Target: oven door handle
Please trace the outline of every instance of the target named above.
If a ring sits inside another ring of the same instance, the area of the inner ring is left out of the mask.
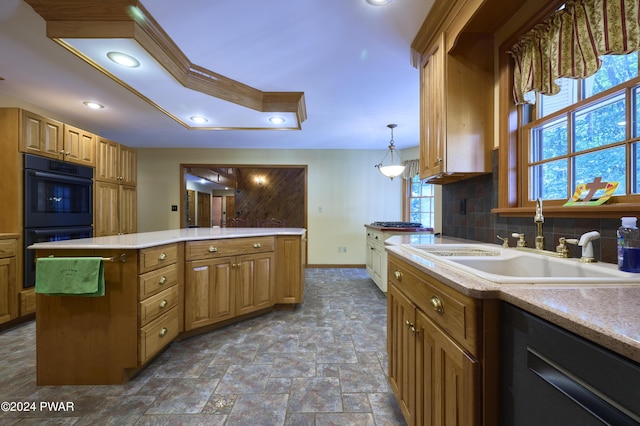
[[[29,230],[35,235],[39,235],[43,236],[64,233],[84,233],[93,231],[93,226],[78,226],[76,227],[50,228],[44,229],[39,229]]]
[[[28,171],[29,174],[38,177],[73,183],[90,184],[92,183],[92,179],[82,178],[70,176],[49,173],[45,172],[33,171]]]

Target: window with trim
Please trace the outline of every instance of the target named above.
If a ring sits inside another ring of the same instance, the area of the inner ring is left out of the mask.
[[[640,79],[638,68],[640,44],[640,21],[628,17],[640,15],[640,4],[636,2],[618,2],[606,0],[573,0],[564,2],[551,0],[544,8],[532,16],[528,23],[502,45],[500,58],[501,126],[506,131],[500,134],[499,179],[499,214],[525,215],[538,197],[548,201],[548,206],[560,206],[571,197],[578,186],[596,180],[620,182],[611,201],[597,210],[581,206],[579,215],[583,217],[614,217],[621,211],[630,211],[637,207],[640,195]],[[559,216],[576,215],[577,210],[551,210]]]
[[[560,93],[552,96],[538,95],[534,108],[523,107],[525,114],[531,121],[522,125],[523,148],[521,160],[523,164],[522,188],[527,190],[527,200],[567,200],[574,192],[579,184],[586,184],[599,177],[605,182],[620,182],[613,196],[624,196],[640,193],[640,82],[638,78],[638,52],[626,55],[608,55],[601,58],[603,62],[602,68],[593,76],[578,80],[565,78],[555,81],[561,88]]]
[[[435,224],[434,212],[435,208],[434,184],[425,184],[420,181],[419,175],[415,175],[413,178],[405,180],[406,193],[405,202],[406,200],[405,216],[407,216],[405,219],[411,222],[420,222],[424,227],[433,228]]]

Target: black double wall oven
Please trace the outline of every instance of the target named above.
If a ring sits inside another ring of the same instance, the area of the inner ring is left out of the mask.
[[[39,242],[46,242],[93,237],[93,168],[26,154],[24,158],[24,256],[25,262],[24,269],[25,273],[24,288],[35,286],[35,251],[26,249],[29,245]]]

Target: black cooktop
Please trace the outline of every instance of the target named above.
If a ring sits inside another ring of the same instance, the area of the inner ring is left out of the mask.
[[[370,225],[382,227],[397,228],[422,228],[422,223],[411,222],[389,221],[378,221],[373,223]]]

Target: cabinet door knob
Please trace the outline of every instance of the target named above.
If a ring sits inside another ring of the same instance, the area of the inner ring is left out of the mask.
[[[259,243],[254,243],[253,246],[255,248],[261,248],[261,244]]]
[[[160,308],[164,308],[166,307],[168,303],[166,299],[165,301],[164,299],[160,302],[159,306]]]
[[[439,298],[439,297],[434,295],[430,300],[430,304],[433,309],[440,314],[441,314],[445,311],[444,310],[442,302]]]
[[[161,276],[161,277],[158,282],[161,285],[165,284],[167,281],[167,280],[166,276]]]
[[[167,257],[166,253],[162,252],[158,257],[158,260],[162,261],[166,259]]]
[[[217,247],[213,246],[210,246],[208,249],[209,252],[212,253],[216,253],[218,251]]]
[[[166,327],[164,327],[160,330],[159,335],[159,337],[163,337],[167,334],[168,330]]]
[[[399,281],[403,280],[402,279],[402,273],[400,271],[396,270],[394,274],[395,278]]]

